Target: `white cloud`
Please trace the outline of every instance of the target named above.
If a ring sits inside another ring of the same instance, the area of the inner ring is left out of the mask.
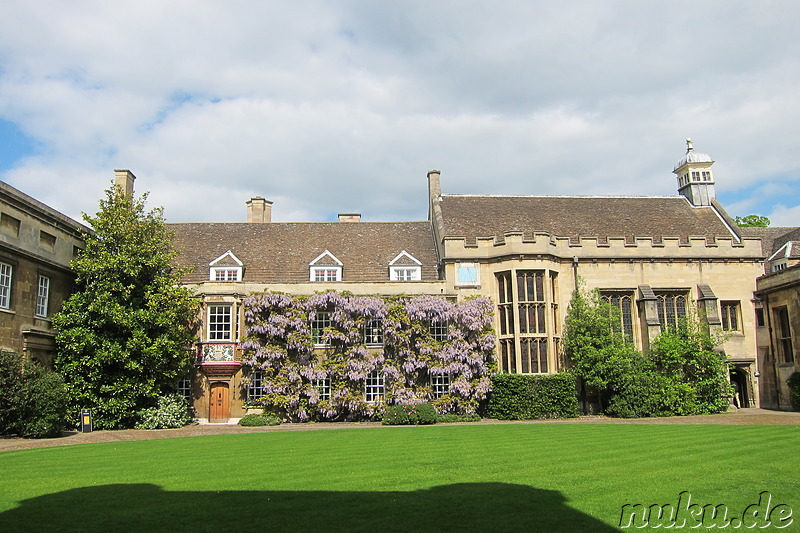
[[[0,178],[72,215],[94,209],[115,168],[130,168],[138,177],[136,189],[152,191],[151,202],[163,206],[170,221],[243,220],[245,199],[257,194],[273,199],[275,220],[324,220],[341,211],[362,211],[366,220],[417,219],[426,216],[425,174],[432,168],[442,169],[444,192],[548,194],[676,194],[672,165],[684,153],[683,138],[693,136],[697,148],[714,156],[718,191],[723,197],[759,185],[794,186],[800,181],[800,104],[795,97],[800,80],[800,40],[795,29],[800,4],[779,0],[768,7],[744,3],[730,10],[726,1],[520,3],[446,2],[308,2],[298,3],[193,1],[116,3],[98,1],[12,0],[0,21],[0,117],[14,122],[42,147],[38,154],[24,154]],[[758,200],[735,198],[736,213],[777,199],[757,190]]]
[[[800,226],[800,205],[789,207],[779,204],[774,209],[768,216],[771,222],[771,226],[777,227],[786,226]]]

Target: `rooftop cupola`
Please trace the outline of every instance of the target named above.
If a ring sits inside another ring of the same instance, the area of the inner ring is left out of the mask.
[[[709,206],[715,198],[715,184],[711,167],[714,162],[708,154],[696,152],[693,146],[692,139],[686,139],[687,150],[685,155],[676,163],[673,171],[678,180],[678,192],[685,197],[695,206]]]

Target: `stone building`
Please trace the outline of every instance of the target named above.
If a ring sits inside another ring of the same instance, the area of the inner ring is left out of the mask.
[[[487,196],[442,194],[439,171],[429,172],[430,212],[440,265],[448,292],[463,296],[481,293],[496,302],[497,355],[501,372],[550,373],[562,368],[560,343],[569,300],[580,282],[588,289],[596,289],[621,311],[621,330],[639,349],[645,350],[663,328],[674,324],[692,308],[698,308],[711,328],[726,335],[722,348],[733,368],[731,378],[741,389],[741,406],[757,406],[759,397],[758,364],[756,359],[755,318],[752,300],[756,277],[763,273],[763,254],[760,239],[743,233],[716,200],[712,158],[696,151],[688,140],[686,153],[674,166],[679,195],[666,197],[554,196]]]
[[[204,223],[170,224],[181,266],[192,266],[194,271],[182,280],[202,299],[201,324],[198,346],[199,370],[190,381],[182,382],[180,389],[193,397],[196,413],[200,419],[221,420],[240,417],[245,413],[249,387],[243,385],[242,356],[240,346],[244,331],[243,299],[252,292],[272,291],[295,295],[308,295],[329,290],[344,291],[357,295],[442,295],[446,284],[440,280],[430,224],[426,221],[412,222],[362,222],[357,214],[341,215],[338,222],[322,223],[271,223],[271,203],[261,198],[253,198],[248,203],[248,223]]]
[[[764,267],[764,273],[756,279],[755,304],[761,391],[761,406],[783,409],[791,409],[790,396],[787,380],[794,372],[800,371],[800,365],[796,356],[797,349],[800,344],[800,228],[745,228],[746,233],[761,238],[767,258]]]
[[[62,302],[73,292],[74,276],[70,268],[70,262],[83,245],[83,233],[91,231],[86,227],[5,183],[0,181],[0,349],[20,352],[47,365],[50,364],[55,353],[55,334],[50,319],[61,308]]]
[[[620,330],[643,351],[660,332],[694,309],[699,309],[711,329],[725,334],[723,349],[732,367],[731,379],[740,391],[735,400],[740,406],[759,406],[763,362],[757,358],[755,280],[764,273],[767,246],[762,248],[762,236],[741,230],[716,200],[712,158],[695,150],[688,140],[686,154],[674,165],[678,195],[663,197],[601,196],[516,196],[443,194],[440,171],[428,172],[429,218],[418,222],[361,222],[358,214],[345,214],[332,223],[271,223],[272,202],[259,197],[248,200],[248,223],[172,224],[180,265],[195,268],[184,280],[203,301],[203,327],[198,344],[200,370],[191,382],[183,382],[183,391],[192,391],[199,419],[234,419],[244,414],[246,394],[241,368],[242,298],[254,291],[276,291],[292,294],[309,294],[330,289],[366,295],[430,294],[459,300],[476,295],[490,297],[495,306],[496,353],[500,372],[551,374],[562,368],[561,337],[570,297],[580,282],[588,289],[598,289],[604,298],[621,310]],[[795,252],[790,243],[789,261]]]

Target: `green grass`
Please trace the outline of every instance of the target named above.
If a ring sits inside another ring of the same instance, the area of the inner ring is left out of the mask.
[[[675,504],[681,491],[689,491],[695,503],[727,506],[738,513],[759,500],[759,492],[770,491],[774,504],[785,503],[800,513],[800,482],[796,465],[800,443],[800,426],[696,426],[534,424],[510,425],[400,427],[244,434],[69,446],[0,453],[0,531],[64,530],[121,531],[521,531],[614,531],[623,504]]]

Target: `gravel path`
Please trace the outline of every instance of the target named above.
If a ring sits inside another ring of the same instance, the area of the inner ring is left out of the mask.
[[[6,451],[91,443],[143,440],[211,435],[295,431],[329,430],[347,428],[379,428],[390,431],[392,426],[384,426],[376,422],[351,423],[347,422],[327,423],[284,424],[270,427],[243,427],[236,425],[217,424],[193,425],[178,429],[160,430],[131,430],[97,431],[91,433],[65,432],[60,438],[40,439],[26,439],[11,437],[0,437],[0,452]],[[488,419],[470,424],[583,424],[588,423],[623,424],[697,425],[702,424],[725,425],[800,425],[800,412],[773,411],[764,409],[746,408],[734,412],[716,415],[699,415],[695,416],[635,419],[620,419],[597,416],[554,420],[510,421],[501,421]]]

